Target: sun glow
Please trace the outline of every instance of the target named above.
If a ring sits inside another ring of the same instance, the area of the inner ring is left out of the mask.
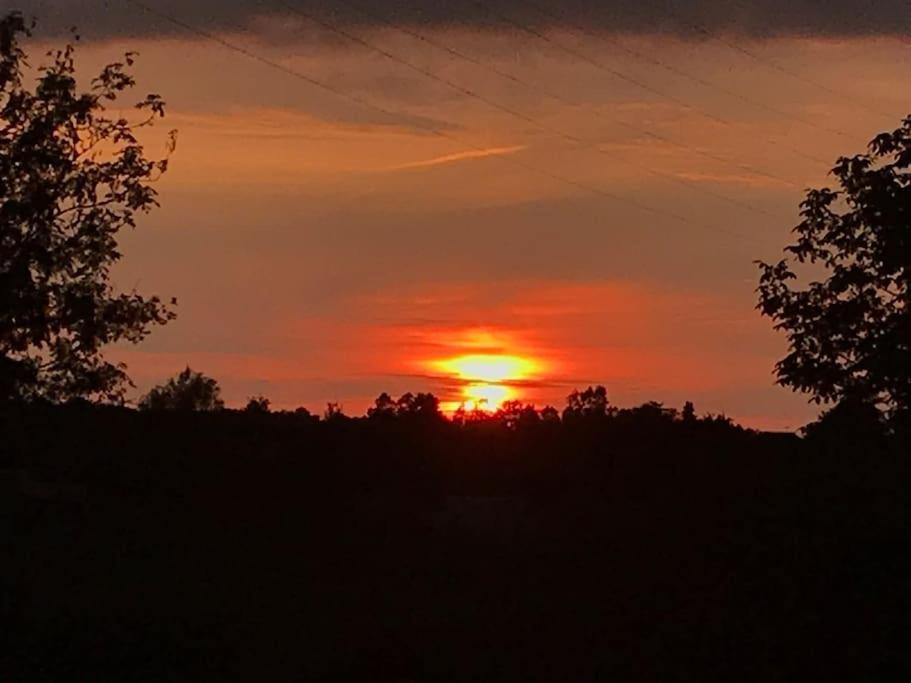
[[[462,384],[461,401],[449,402],[449,406],[454,410],[461,407],[467,410],[497,411],[505,401],[521,398],[515,384],[532,379],[541,371],[541,364],[527,357],[501,354],[483,354],[479,353],[459,356],[433,362],[432,365],[435,370],[458,380]]]
[[[470,384],[463,388],[464,400],[461,405],[468,411],[480,410],[485,411],[496,411],[506,401],[515,397],[516,392],[509,387],[499,384]]]
[[[530,359],[516,356],[487,354],[474,354],[439,361],[435,364],[439,370],[463,380],[490,383],[496,383],[510,380],[514,381],[526,379],[533,374],[537,367],[536,363]]]

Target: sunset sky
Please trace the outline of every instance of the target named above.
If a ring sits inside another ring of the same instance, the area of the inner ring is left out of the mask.
[[[82,38],[78,64],[87,76],[128,50],[139,51],[137,95],[157,91],[169,102],[168,116],[148,139],[149,151],[164,150],[166,131],[178,128],[179,142],[169,172],[159,184],[161,207],[126,238],[117,287],[179,298],[179,318],[136,347],[120,347],[111,355],[127,362],[139,393],[188,365],[218,379],[230,406],[262,393],[277,407],[321,409],[327,401],[340,402],[349,414],[360,414],[379,392],[432,391],[448,404],[464,400],[474,358],[513,358],[496,365],[513,398],[561,407],[570,389],[600,382],[620,406],[655,400],[677,407],[689,398],[700,412],[722,412],[755,427],[796,429],[816,414],[805,398],[773,385],[772,367],[786,346],[755,310],[756,259],[778,259],[806,188],[824,185],[836,156],[861,152],[874,133],[895,127],[908,111],[907,73],[911,56],[911,3],[714,0],[583,1],[467,0],[431,4],[429,0],[219,1],[142,0],[151,12],[128,0],[36,0],[21,7],[40,21],[30,54],[65,40],[64,27],[78,25]]]

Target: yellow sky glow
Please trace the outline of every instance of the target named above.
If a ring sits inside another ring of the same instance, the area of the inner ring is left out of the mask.
[[[539,364],[530,358],[508,355],[486,354],[472,354],[434,362],[434,366],[437,370],[462,380],[495,383],[507,381],[518,381],[530,378],[539,368]]]
[[[521,399],[521,392],[512,383],[524,381],[541,375],[544,368],[541,362],[531,358],[517,355],[486,353],[477,353],[434,361],[430,364],[435,371],[464,383],[461,392],[461,400],[446,403],[451,411],[461,407],[470,411],[474,410],[495,411],[506,401]]]
[[[495,411],[500,408],[505,401],[515,399],[517,393],[513,388],[499,384],[476,384],[466,385],[463,390],[464,401],[462,404],[465,410],[470,411],[476,410]]]

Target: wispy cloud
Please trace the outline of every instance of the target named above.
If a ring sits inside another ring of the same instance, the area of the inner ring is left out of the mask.
[[[516,146],[496,147],[484,149],[468,150],[434,158],[401,164],[389,167],[385,170],[394,171],[422,168],[487,158],[493,156],[503,156],[515,154],[526,149],[527,145],[514,145]]]
[[[755,174],[751,175],[726,173],[709,173],[693,171],[675,173],[678,178],[697,183],[708,183],[738,185],[750,187],[774,187],[791,189],[791,184],[770,176]]]

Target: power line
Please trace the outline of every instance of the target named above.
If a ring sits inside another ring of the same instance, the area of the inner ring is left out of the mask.
[[[488,63],[476,58],[415,30],[355,5],[347,0],[336,0],[342,4],[361,14],[445,52],[459,59],[475,65],[534,92],[567,106],[579,108],[583,105],[568,100],[563,96],[534,84]],[[756,176],[760,176],[783,183],[795,188],[802,189],[800,185],[786,178],[748,166],[713,153],[677,141],[644,128],[633,125],[615,117],[608,117],[597,109],[590,112],[598,118],[621,126],[627,129],[681,149],[727,165],[732,166]]]
[[[545,8],[534,0],[518,0],[545,16],[563,22],[568,26],[581,33],[615,46],[638,59],[643,60],[693,82],[774,114],[809,127],[844,137],[851,137],[847,132],[816,123],[803,117],[780,109],[712,82],[642,53],[625,45],[621,42],[607,37],[569,20],[565,13],[558,13]]]
[[[666,7],[660,6],[656,2],[652,5],[661,12],[707,38],[743,55],[755,62],[785,75],[806,85],[813,87],[839,99],[849,102],[855,106],[881,117],[893,119],[894,117],[870,107],[856,98],[836,90],[824,84],[785,67],[773,60],[764,57],[755,52],[712,31],[700,23],[689,20],[678,13]],[[734,3],[744,7],[743,3],[733,0]]]
[[[632,84],[641,89],[727,127],[734,127],[735,123],[730,120],[700,108],[672,95],[670,95],[597,60],[505,14],[494,9],[488,5],[477,0],[473,3],[493,16],[517,29],[549,44],[569,55],[619,79]],[[767,138],[767,142],[772,145],[781,146],[795,155],[815,163],[829,165],[827,161],[787,146],[773,138]]]
[[[673,219],[684,224],[710,231],[723,233],[737,238],[757,242],[751,236],[734,232],[720,226],[703,223],[697,223],[678,213],[639,202],[635,200],[552,172],[503,154],[496,153],[460,139],[439,128],[424,128],[426,132],[455,143],[462,147],[467,147],[539,175],[552,179],[585,192],[602,196],[616,202],[629,205],[639,210]],[[229,50],[302,81],[312,86],[392,118],[399,118],[402,114],[384,108],[356,95],[351,94],[266,57],[261,56],[250,50],[171,15],[156,9],[139,0],[126,0],[131,4],[148,13],[196,35],[216,43]]]
[[[440,83],[467,97],[477,100],[493,108],[534,126],[540,130],[560,138],[578,147],[595,151],[602,155],[608,153],[597,145],[557,128],[542,123],[536,119],[515,109],[501,104],[418,65],[409,60],[387,50],[328,21],[322,19],[283,0],[279,0],[280,4],[295,13],[335,33],[371,50],[432,80]],[[628,159],[617,159],[622,163],[639,168],[656,176],[661,177],[692,190],[732,204],[741,208],[773,218],[778,218],[765,210],[670,174],[662,172]]]

